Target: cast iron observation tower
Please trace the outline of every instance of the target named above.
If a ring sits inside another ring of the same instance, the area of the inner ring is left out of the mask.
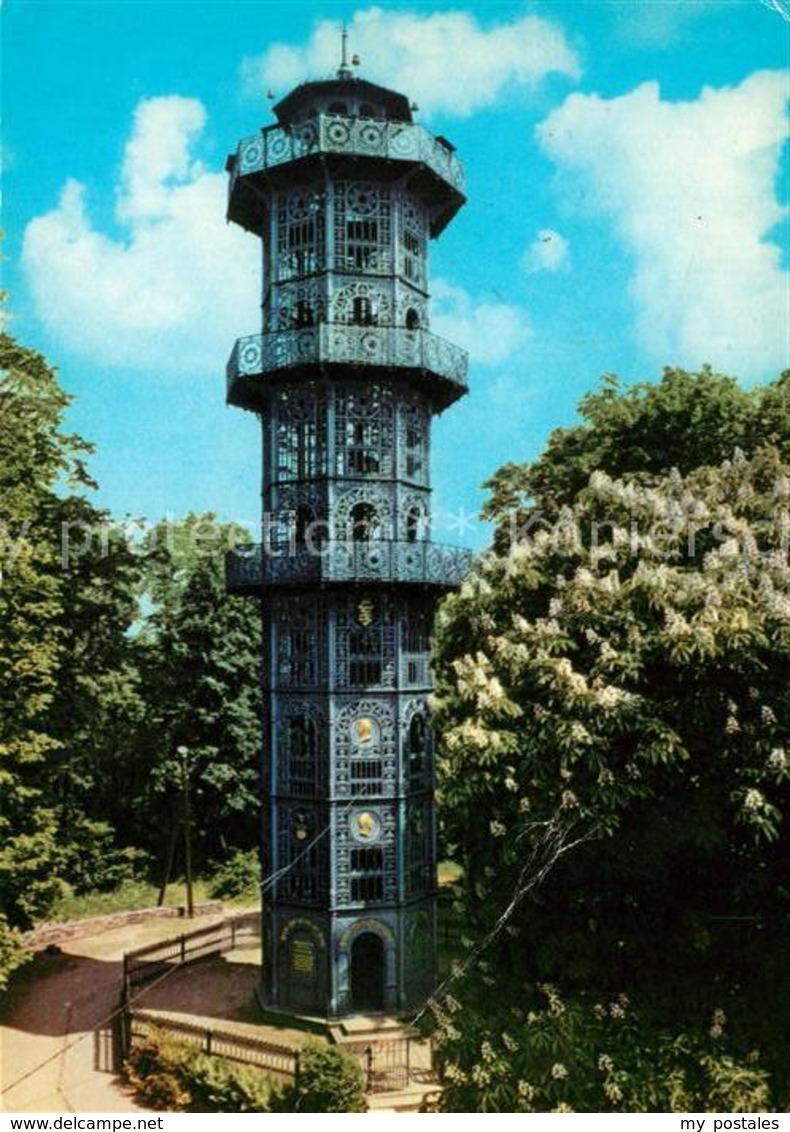
[[[427,700],[431,688],[429,639],[434,605],[441,593],[457,585],[469,567],[469,552],[440,547],[430,541],[429,441],[431,418],[466,393],[467,358],[463,351],[428,332],[427,241],[439,235],[464,202],[462,169],[450,144],[416,124],[405,96],[355,77],[344,62],[335,78],[299,85],[273,108],[278,122],[243,140],[230,160],[229,219],[261,239],[263,251],[262,332],[237,342],[228,365],[228,402],[260,415],[263,440],[263,541],[254,552],[229,557],[228,589],[260,598],[264,625],[263,676],[265,708],[263,748],[264,876],[276,878],[264,894],[263,1000],[274,1009],[330,1017],[407,1008],[430,994],[434,983],[436,862],[431,731]]]

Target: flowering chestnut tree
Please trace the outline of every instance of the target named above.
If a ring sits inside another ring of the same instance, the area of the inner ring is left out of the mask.
[[[597,472],[573,502],[482,558],[470,579],[441,608],[437,629],[437,722],[442,738],[440,797],[447,841],[464,869],[465,918],[478,942],[489,938],[490,948],[477,970],[493,984],[507,971],[576,988],[681,987],[685,978],[700,992],[722,993],[756,966],[779,973],[790,912],[786,849],[790,797],[790,469],[775,449],[763,448],[750,459],[738,453],[719,466],[628,481]],[[553,869],[540,845],[558,848]],[[533,885],[534,861],[540,861],[542,885]]]

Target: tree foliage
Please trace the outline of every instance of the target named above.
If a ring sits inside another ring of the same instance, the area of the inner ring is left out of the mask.
[[[303,1112],[322,1113],[367,1112],[362,1071],[357,1060],[340,1047],[311,1038],[300,1050],[298,1072],[294,1084],[285,1090],[276,1111],[299,1113]]]
[[[448,1112],[761,1112],[771,1107],[770,1078],[754,1051],[743,1052],[730,1036],[727,1016],[721,1008],[714,1009],[701,1025],[678,1029],[639,1015],[627,995],[563,997],[554,985],[542,984],[515,1004],[491,1006],[489,990],[485,1007],[467,1008],[460,1025],[455,1024],[461,1006],[452,997],[439,1014],[436,1041],[443,1085],[439,1109]]]
[[[489,515],[500,520],[497,544],[439,613],[437,722],[443,738],[439,786],[446,836],[464,866],[464,909],[470,932],[478,941],[498,924],[489,959],[499,970],[572,988],[662,994],[681,1031],[692,1000],[704,1014],[740,987],[761,998],[750,1025],[776,1052],[788,1030],[787,944],[790,908],[785,849],[790,809],[790,473],[786,411],[787,380],[750,394],[707,372],[695,379],[670,370],[659,388],[620,395],[610,389],[585,403],[589,425],[558,437],[534,467],[499,472]],[[550,830],[580,844],[557,861],[548,881],[535,893],[524,870]],[[678,453],[669,443],[686,409],[688,435],[718,419],[718,431],[696,437],[696,470],[661,472],[661,463]],[[750,457],[736,451],[719,459],[756,404],[772,407]],[[645,419],[674,419],[648,443]],[[506,521],[518,512],[521,536],[505,539]],[[778,1000],[771,986],[785,985],[787,994]],[[588,477],[589,460],[605,465]],[[622,476],[629,450],[633,474]],[[537,503],[547,508],[534,523]]]
[[[26,923],[46,909],[62,888],[59,876],[65,864],[63,847],[58,843],[58,816],[50,785],[54,760],[60,744],[49,727],[49,713],[56,695],[63,656],[63,583],[57,538],[58,498],[53,490],[59,479],[69,485],[87,483],[83,459],[89,449],[83,441],[62,431],[63,418],[69,399],[60,388],[54,373],[39,354],[20,346],[6,334],[0,336],[0,366],[3,375],[0,393],[0,523],[2,587],[0,613],[0,782],[5,800],[0,823],[0,891],[13,924]]]
[[[261,626],[257,604],[225,593],[224,550],[245,537],[240,528],[218,522],[213,515],[189,515],[182,521],[157,524],[147,536],[149,550],[143,587],[150,608],[141,636],[141,670],[147,701],[140,752],[148,787],[140,782],[137,795],[140,822],[146,824],[151,813],[161,813],[163,826],[168,827],[179,776],[177,749],[188,748],[193,800],[193,816],[199,860],[224,858],[233,847],[247,849],[256,843],[258,754],[260,742],[261,696],[259,681]]]
[[[45,917],[64,892],[110,888],[146,865],[147,852],[160,853],[174,825],[178,783],[173,764],[176,746],[186,744],[193,754],[193,791],[200,860],[254,843],[256,812],[255,784],[259,730],[258,646],[260,631],[256,606],[225,595],[222,565],[227,542],[241,533],[204,515],[157,525],[144,538],[93,505],[86,494],[94,485],[84,466],[92,447],[63,428],[70,399],[43,357],[4,334],[0,339],[0,685],[0,786],[4,795],[0,823],[0,884],[3,907],[11,926],[26,927]],[[11,933],[7,950],[10,957],[16,937]]]
[[[717,374],[706,367],[696,374],[668,366],[659,383],[640,382],[626,389],[615,375],[604,375],[599,388],[583,397],[579,407],[581,422],[573,427],[556,429],[550,436],[545,450],[533,464],[504,464],[486,484],[491,494],[483,509],[483,517],[494,521],[500,529],[500,539],[540,518],[554,519],[562,506],[571,504],[595,471],[604,470],[613,478],[651,476],[676,469],[683,475],[703,465],[715,466],[732,457],[736,449],[750,456],[763,447],[773,447],[785,462],[790,461],[790,370],[775,382],[745,389],[733,378]]]

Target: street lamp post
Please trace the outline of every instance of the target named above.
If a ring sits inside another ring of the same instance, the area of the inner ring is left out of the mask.
[[[189,765],[189,749],[183,745],[176,748],[180,763],[183,813],[184,854],[187,906],[187,917],[194,918],[194,906],[192,872],[191,835],[191,811]]]

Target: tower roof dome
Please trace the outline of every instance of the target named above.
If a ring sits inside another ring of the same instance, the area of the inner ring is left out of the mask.
[[[353,116],[384,118],[392,121],[413,122],[409,100],[405,95],[341,71],[336,78],[308,81],[297,86],[272,108],[281,126],[287,126],[319,112],[344,113]]]

